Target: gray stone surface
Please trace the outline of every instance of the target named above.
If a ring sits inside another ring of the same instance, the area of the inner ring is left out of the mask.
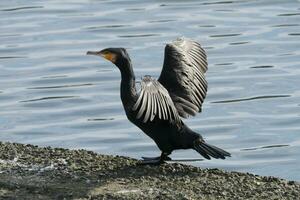
[[[137,165],[138,161],[130,158],[115,156],[100,155],[90,151],[82,150],[70,150],[59,148],[41,148],[31,145],[25,145],[13,143],[0,143],[0,199],[294,199],[300,199],[300,184],[297,182],[284,180],[272,177],[266,177],[258,176],[246,173],[230,172],[226,172],[218,169],[203,169],[191,166],[174,163],[157,166],[141,166]]]

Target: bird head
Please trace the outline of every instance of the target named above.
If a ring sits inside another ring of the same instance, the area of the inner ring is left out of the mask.
[[[122,66],[122,64],[126,61],[130,61],[129,58],[128,54],[126,50],[127,49],[121,48],[107,48],[100,51],[89,51],[88,50],[87,55],[93,55],[100,56],[110,61],[114,64],[118,66],[118,67]]]

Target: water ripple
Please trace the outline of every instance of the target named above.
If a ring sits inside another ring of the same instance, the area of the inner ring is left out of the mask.
[[[114,120],[114,118],[94,118],[92,119],[88,119],[88,121],[103,121],[110,120]]]
[[[25,6],[23,7],[18,7],[14,8],[4,9],[0,10],[1,11],[15,11],[22,10],[31,9],[44,8],[43,6]]]
[[[24,102],[28,102],[43,101],[47,100],[60,99],[64,99],[73,98],[77,98],[80,96],[53,96],[49,97],[46,97],[34,99],[26,100],[19,101],[23,103]]]
[[[286,13],[282,14],[278,14],[277,16],[295,16],[300,15],[300,13]]]
[[[230,4],[238,2],[236,1],[217,1],[215,2],[205,2],[201,4],[204,5],[208,5],[223,4]]]
[[[161,19],[159,20],[152,20],[147,22],[150,23],[164,23],[177,21],[173,19]]]
[[[274,66],[270,65],[262,65],[258,66],[253,66],[249,68],[255,68],[253,69],[260,68],[258,69],[263,68],[274,68]]]
[[[21,34],[2,34],[1,33],[0,38],[5,37],[18,37],[23,35]]]
[[[259,96],[247,98],[233,99],[229,100],[215,101],[210,103],[232,103],[236,102],[249,101],[263,99],[278,98],[290,97],[292,95],[265,95],[263,96]]]
[[[69,76],[66,75],[54,75],[50,76],[45,76],[40,78],[47,79],[52,79],[61,78],[65,78]]]
[[[124,10],[128,11],[143,11],[147,9],[144,8],[128,8]]]
[[[283,144],[278,144],[276,145],[271,145],[258,147],[248,148],[241,149],[241,150],[246,151],[250,151],[262,149],[276,148],[283,147],[287,147],[291,145]]]
[[[243,42],[236,42],[228,43],[231,45],[241,45],[251,43],[247,41]]]
[[[27,57],[19,56],[0,56],[0,59],[12,59],[21,58],[25,58]]]
[[[219,66],[233,65],[235,63],[218,63],[214,65]]]
[[[287,35],[294,36],[300,36],[300,33],[290,33]]]
[[[280,24],[271,26],[272,27],[290,27],[299,26],[299,24]]]
[[[218,38],[227,37],[233,37],[243,35],[239,33],[234,34],[236,33],[233,34],[224,34],[214,35],[210,35],[210,37]]]
[[[87,30],[94,30],[109,29],[114,29],[119,28],[130,27],[130,25],[119,24],[115,24],[113,25],[108,25],[98,26],[94,26],[86,27]]]
[[[133,35],[120,35],[117,37],[124,38],[131,38],[146,37],[159,36],[159,34],[137,34]]]
[[[84,84],[78,84],[66,85],[50,86],[44,86],[27,88],[28,89],[38,89],[36,90],[45,89],[55,89],[64,88],[68,88],[72,87],[70,88],[77,87],[90,86],[95,85],[90,83],[86,83]]]

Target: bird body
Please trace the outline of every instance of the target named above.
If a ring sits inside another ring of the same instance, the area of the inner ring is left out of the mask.
[[[201,107],[206,95],[207,85],[204,75],[207,69],[206,55],[200,44],[194,41],[180,38],[170,44],[167,44],[165,50],[165,56],[163,68],[160,76],[157,81],[150,76],[145,76],[141,82],[141,90],[137,91],[135,83],[135,77],[129,56],[126,50],[122,48],[109,48],[96,52],[89,52],[86,54],[99,55],[111,61],[119,68],[121,75],[120,95],[127,118],[134,124],[155,141],[162,153],[161,156],[144,160],[143,164],[158,164],[168,159],[173,150],[180,149],[194,149],[207,159],[211,157],[225,159],[226,156],[230,156],[229,153],[215,146],[207,144],[203,139],[201,135],[193,131],[184,124],[180,117],[186,118],[201,111]]]

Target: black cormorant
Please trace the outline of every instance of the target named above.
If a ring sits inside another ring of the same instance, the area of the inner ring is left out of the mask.
[[[135,78],[130,58],[127,52],[124,48],[107,48],[100,51],[88,51],[87,54],[100,56],[110,61],[118,67],[121,73],[121,99],[128,119],[150,137],[155,141],[162,153],[159,157],[149,158],[144,158],[142,164],[158,164],[162,163],[166,160],[170,160],[169,156],[173,150],[180,149],[194,149],[206,159],[215,158],[225,159],[230,153],[212,145],[206,143],[200,134],[193,131],[184,124],[180,117],[186,118],[195,115],[201,111],[201,107],[205,98],[207,89],[207,83],[204,75],[207,70],[207,64],[206,53],[199,43],[189,39],[179,38],[171,43],[166,45],[163,67],[159,78],[156,80],[149,76],[144,76],[141,82],[141,89],[137,92]]]

